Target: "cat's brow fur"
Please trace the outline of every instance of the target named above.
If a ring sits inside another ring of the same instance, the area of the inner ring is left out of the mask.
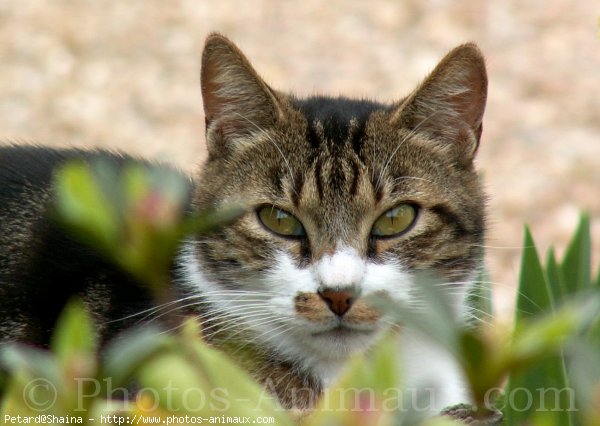
[[[433,276],[448,293],[457,316],[466,317],[465,297],[481,266],[485,221],[485,196],[473,162],[480,142],[487,89],[484,59],[475,44],[465,44],[451,51],[412,93],[389,105],[370,100],[322,96],[300,97],[275,90],[262,80],[239,49],[225,37],[214,33],[207,39],[202,59],[201,84],[204,103],[208,157],[194,181],[189,210],[243,203],[249,210],[235,222],[208,236],[191,236],[182,243],[173,268],[173,291],[202,322],[206,340],[232,355],[288,407],[311,408],[323,387],[332,381],[347,356],[366,350],[391,327],[384,314],[370,305],[365,297],[376,293],[394,300],[415,304],[414,289]],[[72,294],[81,294],[93,313],[104,341],[140,318],[135,315],[154,307],[146,289],[57,228],[46,214],[52,196],[51,179],[54,169],[69,159],[102,157],[120,164],[137,160],[110,153],[23,147],[0,148],[0,295],[11,302],[0,309],[0,341],[21,340],[47,345],[57,314]],[[404,341],[406,371],[416,384],[434,382],[441,391],[432,411],[467,397],[460,389],[460,375],[448,368],[450,357],[415,338]],[[388,238],[377,238],[370,231],[380,215],[401,204],[413,205],[418,216],[404,233]],[[292,238],[274,234],[259,220],[258,211],[265,206],[284,210],[300,220],[306,235]],[[323,291],[352,295],[353,304],[345,314],[334,313]],[[443,377],[428,377],[436,364],[444,365]]]

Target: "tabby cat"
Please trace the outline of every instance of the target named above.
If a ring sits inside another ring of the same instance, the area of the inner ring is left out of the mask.
[[[205,114],[208,157],[194,182],[189,211],[241,202],[251,206],[247,213],[215,234],[183,240],[173,266],[172,289],[204,323],[207,340],[230,353],[289,408],[311,408],[322,389],[333,381],[348,355],[366,350],[391,328],[390,321],[365,299],[374,294],[410,304],[425,276],[436,276],[441,288],[448,289],[457,317],[467,318],[466,296],[482,264],[485,197],[473,163],[480,141],[487,88],[485,61],[475,44],[464,44],[451,51],[410,95],[392,104],[341,97],[317,96],[302,98],[275,90],[261,79],[241,51],[227,38],[215,33],[208,37],[202,57],[201,83]],[[123,155],[99,151],[59,150],[38,147],[6,146],[0,149],[0,337],[4,342],[18,340],[45,346],[62,306],[74,294],[80,295],[94,316],[104,341],[136,321],[136,314],[153,306],[152,298],[142,286],[65,233],[47,213],[52,197],[52,175],[57,166],[70,159],[102,157],[123,164],[135,160]],[[403,330],[402,347],[409,383],[434,388],[431,411],[468,399],[451,356],[423,338]]]

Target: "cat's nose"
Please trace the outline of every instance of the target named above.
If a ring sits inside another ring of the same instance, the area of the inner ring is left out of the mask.
[[[349,310],[356,299],[356,293],[352,291],[348,290],[343,290],[326,289],[318,291],[319,296],[326,302],[330,310],[337,315],[341,317]]]

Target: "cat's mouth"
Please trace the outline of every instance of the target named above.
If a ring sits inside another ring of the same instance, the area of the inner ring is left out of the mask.
[[[329,329],[311,333],[312,337],[322,337],[342,339],[353,338],[361,336],[368,336],[372,335],[375,331],[375,329],[362,329],[352,328],[342,324],[339,324]]]

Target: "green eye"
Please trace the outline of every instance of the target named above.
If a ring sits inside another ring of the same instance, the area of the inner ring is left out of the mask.
[[[286,236],[299,237],[305,235],[305,231],[300,221],[294,217],[294,216],[287,212],[274,206],[263,206],[258,212],[258,216],[263,225],[271,231],[279,235]]]
[[[416,209],[413,205],[407,204],[400,204],[386,212],[377,219],[374,224],[371,231],[371,235],[377,237],[386,237],[398,235],[407,230],[413,223],[416,217]]]

